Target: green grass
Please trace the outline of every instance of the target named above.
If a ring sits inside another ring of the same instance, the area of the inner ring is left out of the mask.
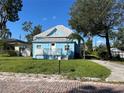
[[[18,57],[0,57],[0,71],[3,72],[8,72],[25,73],[33,73],[50,74],[58,74],[58,67],[59,65],[57,60],[34,60],[30,58]],[[61,74],[65,76],[67,76],[72,78],[79,77],[92,77],[101,78],[103,79],[110,75],[110,70],[102,66],[92,62],[86,60],[78,59],[76,60],[62,60],[61,63]]]

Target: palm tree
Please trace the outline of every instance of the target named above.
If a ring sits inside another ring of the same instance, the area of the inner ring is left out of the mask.
[[[9,29],[5,28],[4,27],[0,34],[1,39],[10,39],[12,35],[12,34]]]
[[[78,40],[78,43],[80,55],[81,57],[81,44],[80,46],[82,40],[83,42],[83,57],[85,60],[85,42],[83,38],[79,33],[75,32],[75,33],[70,34],[68,38],[71,40],[76,40],[74,39]]]

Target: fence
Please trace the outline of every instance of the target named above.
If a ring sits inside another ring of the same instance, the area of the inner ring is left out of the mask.
[[[56,48],[58,49],[50,49],[46,48],[44,49],[43,50],[43,54],[46,55],[62,55],[62,49]]]

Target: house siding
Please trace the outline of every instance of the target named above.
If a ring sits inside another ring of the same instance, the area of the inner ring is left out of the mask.
[[[75,43],[56,43],[56,47],[59,48],[63,49],[62,50],[62,56],[69,56],[70,58],[74,58],[74,55]],[[65,46],[68,45],[69,45],[69,50],[65,50]]]
[[[64,59],[73,58],[75,57],[76,51],[78,47],[77,46],[77,40],[73,41],[74,40],[70,40],[68,39],[69,35],[73,33],[73,31],[62,25],[58,25],[56,26],[51,28],[39,34],[34,36],[33,39],[33,43],[32,41],[33,47],[33,58],[40,59],[57,59],[59,55],[60,56]]]
[[[51,43],[49,42],[45,42],[39,43],[41,42],[36,42],[34,43],[33,44],[33,58],[42,59],[52,59],[51,56],[53,56],[49,54],[45,54],[48,53],[48,50],[52,49],[51,48]],[[70,58],[74,58],[75,48],[75,42],[67,42],[69,43],[65,42],[56,42],[55,45],[56,49],[59,49],[59,53],[58,54],[54,56],[54,60],[55,59],[59,56],[61,56],[63,58],[67,56]],[[39,53],[42,51],[38,50],[37,52],[37,45],[41,45],[41,47],[45,53]],[[68,45],[69,45],[69,50],[65,50],[65,46]]]
[[[40,56],[40,51],[37,51],[37,45],[41,45],[41,47],[42,49],[47,48],[51,47],[50,46],[50,43],[42,43],[38,42],[40,43],[33,43],[33,58],[43,59],[43,56],[41,54]],[[39,55],[37,55],[38,53]]]

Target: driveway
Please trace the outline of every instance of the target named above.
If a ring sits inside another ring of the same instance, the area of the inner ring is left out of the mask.
[[[72,80],[64,80],[51,77],[53,78],[48,77],[50,78],[48,78],[40,76],[31,76],[15,75],[16,74],[12,75],[1,75],[0,73],[0,93],[124,93],[124,85],[116,84],[101,83],[95,82],[83,82]],[[55,75],[54,77],[56,77]]]
[[[99,64],[104,66],[111,70],[111,75],[105,80],[108,81],[113,81],[120,82],[124,82],[124,65],[119,64],[110,62],[109,61],[95,60],[90,60],[92,61]]]

